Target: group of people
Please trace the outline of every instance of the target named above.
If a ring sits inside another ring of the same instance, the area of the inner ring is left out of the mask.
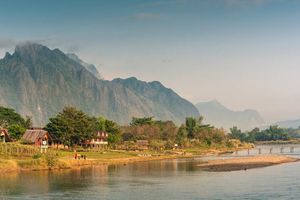
[[[74,152],[74,159],[76,160],[80,160],[81,159],[86,160],[87,158],[87,156],[85,155],[77,154],[76,149]]]

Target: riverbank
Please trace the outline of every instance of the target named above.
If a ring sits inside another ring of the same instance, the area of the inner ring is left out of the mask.
[[[259,156],[243,157],[239,158],[221,159],[208,161],[204,163],[199,164],[198,166],[202,169],[208,171],[222,172],[223,171],[232,171],[245,170],[255,168],[265,167],[275,165],[292,162],[296,162],[300,160],[300,159],[286,156],[274,155],[269,155],[265,156]]]
[[[174,151],[153,152],[149,151],[140,152],[130,151],[116,151],[92,152],[82,152],[81,154],[86,156],[88,159],[74,159],[74,153],[65,151],[53,152],[49,155],[42,155],[31,157],[0,157],[0,171],[7,173],[12,172],[29,171],[52,170],[57,170],[77,168],[89,166],[104,165],[120,164],[125,165],[129,163],[171,159],[187,158],[218,155],[228,153],[232,153],[235,149],[225,148],[213,148],[209,149],[189,149]]]

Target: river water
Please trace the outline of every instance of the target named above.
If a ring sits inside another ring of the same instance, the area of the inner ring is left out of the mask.
[[[8,174],[1,174],[0,179],[0,199],[53,199],[57,200],[62,199],[84,199],[89,200],[93,199],[116,200],[150,200],[170,199],[174,200],[197,199],[300,199],[300,162],[247,170],[245,171],[223,172],[207,172],[200,170],[197,166],[201,159],[181,159],[143,162],[124,165],[116,165],[92,167],[75,170],[47,171],[14,173]],[[294,150],[293,156],[299,157],[300,147]],[[231,156],[236,156],[246,153],[240,151],[238,155],[235,154]],[[263,153],[269,150],[263,147]]]

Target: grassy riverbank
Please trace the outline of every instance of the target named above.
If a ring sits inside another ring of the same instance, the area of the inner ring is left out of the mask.
[[[185,158],[191,157],[211,155],[215,155],[232,152],[237,149],[226,148],[193,148],[181,150],[159,151],[161,152],[153,151],[143,151],[139,152],[133,151],[121,151],[111,150],[100,152],[82,152],[81,154],[86,156],[87,158],[85,161],[84,159],[76,160],[74,158],[74,153],[67,151],[51,151],[44,155],[42,154],[38,154],[30,157],[26,156],[0,156],[0,170],[3,172],[26,171],[35,170],[68,169],[86,166],[97,165],[121,164],[125,164],[133,162],[137,162],[166,159]]]

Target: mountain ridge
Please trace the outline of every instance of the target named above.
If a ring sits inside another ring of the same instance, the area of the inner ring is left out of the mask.
[[[96,65],[90,64],[89,64],[80,59],[76,54],[72,53],[67,53],[66,55],[73,60],[79,63],[83,66],[97,78],[100,79],[104,79],[95,66]]]
[[[236,126],[244,130],[247,130],[252,128],[261,126],[264,122],[263,118],[260,115],[256,110],[252,109],[247,109],[240,111],[234,111],[227,108],[219,102],[216,100],[211,100],[213,101],[203,102],[197,103],[196,106],[200,114],[204,116],[205,121],[212,124],[217,127],[222,127],[226,129],[228,129],[234,126]]]
[[[293,120],[289,120],[279,121],[274,124],[277,125],[283,128],[299,128],[300,126],[300,119],[297,119]]]
[[[65,106],[75,106],[92,115],[98,116],[102,115],[123,124],[129,123],[132,117],[154,116],[158,119],[165,120],[172,120],[179,124],[183,122],[184,118],[188,116],[199,116],[199,112],[192,104],[175,93],[173,90],[165,88],[162,84],[154,83],[148,83],[134,79],[119,79],[112,81],[103,80],[98,78],[78,62],[70,58],[64,53],[58,49],[52,50],[45,46],[33,43],[27,43],[17,46],[14,54],[7,54],[4,58],[0,60],[0,104],[14,109],[24,115],[32,116],[34,124],[39,125],[44,125],[48,119],[58,113]],[[178,103],[177,109],[171,109],[165,102],[173,102]],[[133,85],[139,85],[145,89],[143,93]],[[163,96],[163,100],[158,100]]]

